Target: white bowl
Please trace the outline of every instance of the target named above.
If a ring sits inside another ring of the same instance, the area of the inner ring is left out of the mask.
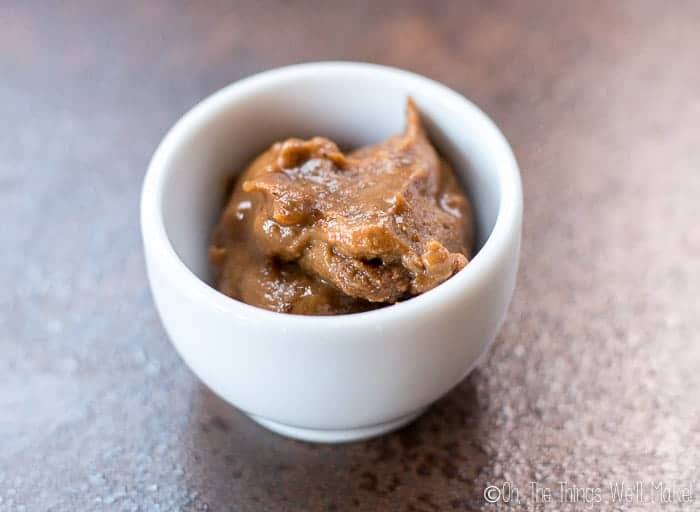
[[[159,314],[171,340],[192,371],[216,393],[267,428],[290,437],[319,442],[340,442],[376,436],[410,422],[466,376],[496,335],[508,307],[516,281],[521,233],[522,195],[518,167],[507,141],[489,118],[468,100],[437,82],[406,71],[368,64],[334,62],[296,65],[265,72],[230,85],[201,102],[177,122],[155,152],[144,181],[141,206],[141,223],[149,280]],[[475,207],[479,251],[463,270],[433,290],[399,304],[364,313],[326,317],[280,314],[253,307],[225,296],[212,287],[207,251],[212,229],[222,208],[225,178],[244,169],[249,160],[273,142],[292,136],[324,135],[349,148],[376,142],[403,130],[406,95],[412,95],[427,124],[433,141],[459,174]]]

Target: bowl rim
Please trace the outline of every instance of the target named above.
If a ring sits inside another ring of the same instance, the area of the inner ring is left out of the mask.
[[[361,323],[373,325],[402,318],[410,318],[453,301],[462,292],[477,286],[486,279],[514,236],[519,236],[522,222],[522,189],[517,161],[507,140],[492,120],[471,101],[443,84],[409,71],[377,64],[343,61],[326,61],[296,64],[268,70],[234,82],[203,99],[183,115],[168,131],[153,154],[145,175],[141,195],[140,216],[143,241],[146,252],[158,258],[159,269],[170,277],[169,281],[182,292],[194,300],[205,302],[217,310],[242,320],[283,321],[291,327],[319,326],[319,321],[326,327],[358,327]],[[179,145],[229,105],[260,89],[302,78],[313,80],[321,75],[342,75],[347,73],[382,75],[387,79],[408,84],[414,90],[430,91],[433,101],[445,103],[452,111],[470,115],[481,124],[481,135],[496,148],[499,159],[497,168],[500,197],[498,213],[493,229],[480,249],[464,268],[449,279],[432,289],[405,301],[371,311],[338,315],[300,315],[276,312],[250,305],[225,295],[198,277],[178,256],[168,237],[163,218],[163,191],[171,161]]]

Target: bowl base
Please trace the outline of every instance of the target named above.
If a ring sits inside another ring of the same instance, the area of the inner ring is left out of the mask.
[[[278,434],[303,441],[323,443],[340,443],[358,441],[367,439],[385,434],[397,429],[411,422],[423,413],[428,408],[423,408],[391,421],[370,426],[351,429],[311,429],[296,427],[273,421],[254,415],[247,415],[253,420],[262,426]]]

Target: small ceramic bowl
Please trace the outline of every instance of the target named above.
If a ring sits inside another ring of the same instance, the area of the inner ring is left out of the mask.
[[[467,99],[437,82],[406,71],[362,63],[312,63],[276,69],[239,81],[210,96],[181,118],[161,142],[148,168],[142,192],[141,223],[149,280],[159,315],[174,345],[191,370],[216,393],[270,430],[295,438],[321,442],[340,442],[372,437],[409,423],[466,376],[498,332],[515,287],[521,234],[522,196],[518,167],[508,143],[492,121]],[[474,205],[477,226],[478,252],[463,270],[433,290],[399,304],[364,313],[324,317],[281,314],[253,307],[221,294],[213,286],[206,253],[213,227],[222,209],[226,179],[245,168],[251,158],[276,141],[289,137],[327,136],[347,149],[377,142],[403,130],[406,98],[411,95],[426,121],[432,141],[457,171]]]

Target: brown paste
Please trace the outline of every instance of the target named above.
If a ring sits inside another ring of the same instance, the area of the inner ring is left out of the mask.
[[[360,312],[391,304],[425,292],[448,279],[467,264],[473,245],[473,220],[470,205],[450,165],[439,156],[429,140],[413,102],[409,98],[407,106],[407,122],[404,132],[378,144],[343,153],[333,141],[320,137],[304,140],[293,138],[275,144],[255,159],[237,179],[213,236],[209,257],[217,275],[217,287],[225,294],[252,305],[279,312],[322,315]]]

